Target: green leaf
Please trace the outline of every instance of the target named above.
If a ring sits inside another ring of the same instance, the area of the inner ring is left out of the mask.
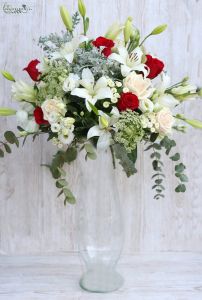
[[[14,78],[9,72],[5,71],[1,71],[2,74],[7,80],[15,82],[15,79]]]
[[[93,112],[98,116],[99,114],[98,110],[93,104],[88,101],[88,103]]]
[[[155,182],[157,185],[161,184],[163,180],[161,179],[156,179]]]
[[[57,198],[59,197],[63,194],[63,190],[62,190],[58,193]]]
[[[151,145],[150,145],[143,151],[147,151],[153,148],[153,144]]]
[[[153,29],[151,33],[149,34],[152,35],[157,35],[161,33],[166,30],[167,26],[167,24],[163,24],[161,25],[160,25]]]
[[[4,153],[2,149],[0,149],[0,156],[1,158],[4,157]]]
[[[161,154],[157,152],[153,152],[155,153],[152,153],[150,157],[153,159],[154,158],[160,159],[161,155]]]
[[[158,176],[161,176],[165,178],[165,175],[162,173],[156,173],[158,174],[154,174],[152,177],[152,179]]]
[[[65,195],[65,205],[67,201],[68,203],[72,204],[75,204],[76,202],[76,200],[73,194],[69,189],[65,188],[64,187],[63,192]]]
[[[19,147],[19,142],[17,138],[13,132],[11,131],[6,131],[4,134],[4,136],[7,142],[9,142],[11,144],[16,144],[17,147]]]
[[[181,154],[177,153],[176,154],[170,157],[170,159],[174,161],[178,161],[180,159],[180,155]]]
[[[9,145],[5,143],[4,142],[4,147],[7,153],[11,153],[11,149]]]
[[[75,147],[71,147],[67,149],[64,155],[65,162],[69,163],[69,164],[76,159],[77,155],[77,149]]]
[[[65,177],[66,175],[65,169],[64,171],[63,169],[58,167],[58,170],[61,176]]]
[[[59,189],[60,188],[64,187],[68,185],[67,181],[64,179],[60,179],[56,181],[56,185]]]
[[[157,150],[161,150],[161,146],[162,145],[155,143],[153,144],[153,148]]]
[[[131,161],[135,164],[137,159],[137,147],[130,153],[128,153],[128,156]]]
[[[185,169],[186,168],[184,164],[182,163],[179,164],[175,166],[175,171],[178,173],[182,173]]]
[[[113,145],[114,152],[116,157],[119,161],[120,164],[123,168],[127,176],[128,177],[132,175],[138,171],[135,169],[135,165],[131,159],[129,157],[124,147],[125,146],[123,146],[119,144],[114,144],[116,145]]]
[[[87,153],[87,158],[91,159],[92,160],[96,160],[97,156],[96,153]]]
[[[95,149],[93,145],[90,143],[87,144],[86,143],[84,147],[87,153],[93,153],[94,154],[95,153]]]
[[[158,168],[158,161],[156,160],[155,159],[152,163],[153,168],[156,172]]]
[[[178,193],[181,192],[185,192],[186,190],[186,186],[184,184],[180,184],[176,187],[175,191]]]
[[[150,137],[150,140],[153,144],[155,142],[159,135],[158,133],[152,133]]]
[[[179,173],[175,173],[175,176],[179,178],[181,182],[188,182],[189,181],[188,177],[184,174]]]

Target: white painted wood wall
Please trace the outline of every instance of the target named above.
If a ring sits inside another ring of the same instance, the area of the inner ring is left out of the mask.
[[[202,251],[202,132],[190,129],[187,135],[177,135],[178,144],[177,149],[181,152],[190,180],[186,194],[182,195],[175,194],[174,189],[176,182],[172,163],[165,161],[167,177],[166,182],[167,190],[165,199],[158,201],[153,200],[151,190],[151,162],[147,153],[140,151],[137,165],[139,173],[128,180],[119,167],[115,172],[116,180],[124,212],[126,233],[125,248],[125,253],[133,253],[137,251]],[[76,251],[75,218],[76,205],[64,207],[62,200],[56,199],[57,191],[48,170],[39,166],[43,163],[48,163],[55,149],[52,145],[47,143],[45,139],[41,138],[34,143],[30,141],[22,148],[13,151],[12,155],[0,160],[0,254],[32,253],[62,251]],[[174,83],[189,73],[191,79],[198,84],[202,83],[202,20],[201,16],[202,6],[202,0],[93,0],[86,0],[87,11],[90,18],[90,34],[97,36],[103,34],[111,23],[117,19],[123,22],[128,15],[132,16],[136,25],[140,28],[143,35],[147,34],[157,25],[164,23],[169,23],[168,31],[160,36],[151,38],[147,43],[148,50],[156,54],[165,61]],[[0,69],[5,69],[11,72],[16,78],[29,79],[22,70],[31,59],[40,58],[41,52],[37,45],[38,36],[58,31],[63,28],[59,15],[58,6],[63,3],[59,0],[33,0],[19,1],[10,0],[6,1],[0,0]],[[96,188],[91,179],[104,180],[106,189],[110,189],[110,177],[113,172],[108,154],[104,154],[97,162],[85,162],[81,156],[69,169],[69,180],[76,195],[81,198],[85,189],[89,191]],[[202,118],[202,102],[198,101],[184,104],[181,111],[190,117]],[[0,106],[16,105],[11,103],[10,90],[10,83],[0,77]],[[28,5],[33,9],[26,14],[14,15],[4,13],[2,9],[4,1],[14,6]],[[15,129],[15,118],[0,118],[1,135],[8,128]],[[77,9],[77,0],[67,0],[62,2],[67,5],[69,10],[73,11]],[[103,171],[101,179],[96,170],[101,164],[105,164],[107,169]]]

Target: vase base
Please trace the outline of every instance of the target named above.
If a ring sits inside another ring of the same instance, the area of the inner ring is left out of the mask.
[[[122,286],[124,281],[122,277],[119,273],[114,270],[108,270],[100,268],[95,270],[90,270],[83,274],[82,278],[80,280],[80,286],[85,290],[90,292],[105,293],[114,291],[118,289]]]

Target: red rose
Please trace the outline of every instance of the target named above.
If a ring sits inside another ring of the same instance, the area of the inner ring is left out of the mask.
[[[133,110],[137,109],[139,105],[139,101],[137,96],[129,92],[127,93],[122,93],[120,98],[117,104],[117,106],[120,112],[121,111],[125,111],[127,109]]]
[[[44,120],[43,113],[42,109],[40,109],[42,108],[37,106],[34,111],[34,115],[36,123],[40,125],[45,125],[50,123],[46,120]]]
[[[150,71],[148,76],[147,76],[148,78],[153,79],[159,75],[162,71],[164,67],[164,63],[158,59],[156,58],[154,58],[150,55],[146,55],[147,60],[145,64],[147,64],[145,65],[149,68],[149,72]]]
[[[114,47],[115,44],[114,44],[113,40],[108,39],[104,37],[100,37],[102,36],[99,37],[95,40],[92,42],[94,46],[98,48],[101,47],[105,47],[110,48]]]
[[[102,51],[102,52],[107,58],[111,53],[111,48],[113,48],[115,44],[114,44],[113,40],[108,39],[104,37],[100,37],[102,36],[99,37],[91,43],[96,47],[98,48],[103,47],[105,48]]]
[[[29,63],[27,67],[23,69],[23,70],[27,71],[29,75],[33,81],[38,81],[39,79],[39,77],[41,74],[36,67],[40,62],[40,61],[36,59],[34,60],[33,60]]]

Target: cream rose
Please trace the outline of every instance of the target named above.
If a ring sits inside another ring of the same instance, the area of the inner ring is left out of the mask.
[[[171,132],[171,129],[174,123],[174,119],[171,112],[169,108],[164,108],[158,112],[156,116],[157,122],[159,124],[159,128],[158,130],[160,134],[167,134]]]
[[[139,75],[135,72],[131,72],[124,80],[123,83],[125,88],[126,88],[131,92],[137,96],[139,100],[140,100],[148,99],[153,94],[154,88],[152,87],[152,83],[150,79],[142,77],[144,76],[140,74]]]
[[[65,104],[59,99],[49,99],[45,101],[44,102],[41,107],[44,115],[44,119],[49,121],[49,123],[55,123],[58,117],[62,116],[60,115],[64,116],[66,112]]]

